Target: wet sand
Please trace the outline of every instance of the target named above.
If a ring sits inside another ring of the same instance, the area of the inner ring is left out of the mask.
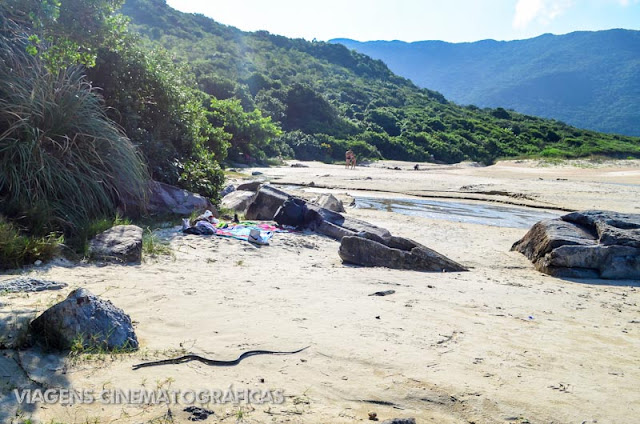
[[[396,417],[415,417],[419,423],[634,423],[640,413],[640,400],[636,388],[640,375],[640,294],[638,281],[561,280],[538,273],[521,254],[508,251],[527,229],[492,226],[348,207],[348,214],[387,228],[395,234],[412,238],[471,268],[467,273],[423,273],[342,265],[336,241],[310,233],[276,234],[270,246],[258,248],[237,240],[182,235],[169,228],[161,233],[170,240],[175,257],[149,258],[140,266],[52,265],[29,271],[30,275],[69,283],[65,290],[25,294],[4,294],[0,298],[2,320],[31,317],[65,297],[73,288],[84,287],[116,304],[133,318],[142,351],[128,355],[84,355],[74,358],[30,349],[20,352],[5,349],[0,356],[0,372],[4,386],[0,400],[0,422],[20,422],[16,415],[45,422],[82,423],[131,423],[190,422],[184,405],[37,405],[16,410],[12,389],[43,386],[83,389],[226,389],[232,384],[237,388],[284,389],[285,403],[276,405],[207,405],[216,413],[203,422],[351,423],[368,421],[368,412],[376,412],[380,420]],[[384,162],[350,171],[336,165],[308,163],[309,168],[266,168],[261,178],[285,185],[328,187],[345,199],[360,192],[370,196],[431,196],[469,201],[473,198],[499,205],[528,204],[561,214],[560,209],[600,208],[637,213],[640,207],[640,168],[636,161],[614,163],[542,166],[533,162],[506,162],[491,167],[423,165],[424,170],[412,171],[413,164]],[[246,349],[289,350],[311,346],[295,356],[254,356],[233,367],[211,367],[195,362],[131,371],[132,364],[191,352],[217,359],[234,359]],[[396,290],[386,297],[368,296],[380,290]],[[17,355],[28,377],[15,362]],[[298,193],[311,198],[310,190]]]

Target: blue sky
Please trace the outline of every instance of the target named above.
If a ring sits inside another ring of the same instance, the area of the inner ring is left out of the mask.
[[[289,37],[324,40],[335,38],[350,38],[362,41],[377,40],[400,40],[407,41],[430,40],[441,40],[453,42],[475,41],[483,39],[512,40],[532,37],[545,33],[562,34],[579,30],[596,30],[616,28],[640,29],[640,0],[312,0],[166,0],[169,5],[181,11],[201,13],[225,24],[234,26],[246,31],[264,30]]]

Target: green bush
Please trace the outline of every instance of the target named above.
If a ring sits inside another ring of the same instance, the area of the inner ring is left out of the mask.
[[[178,182],[179,186],[192,192],[197,193],[210,199],[214,204],[218,204],[220,187],[224,184],[225,178],[224,172],[213,158],[211,153],[203,150],[200,154],[198,159],[194,160],[190,160],[180,165],[181,172],[180,177]]]
[[[47,261],[56,255],[63,240],[63,236],[52,234],[42,237],[31,237],[20,234],[17,228],[0,216],[0,269],[6,269],[17,268],[27,264],[31,264],[37,260]]]
[[[120,129],[107,118],[101,99],[95,94],[79,68],[70,68],[55,75],[49,72],[37,58],[25,53],[25,43],[5,26],[0,33],[0,128],[4,130],[0,134],[0,209],[9,219],[20,219],[20,224],[30,228],[32,233],[41,235],[60,230],[68,231],[94,218],[114,214],[118,199],[122,196],[142,202],[147,173],[141,157],[133,145]]]

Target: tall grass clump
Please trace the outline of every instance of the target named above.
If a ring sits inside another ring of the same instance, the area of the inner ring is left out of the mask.
[[[142,205],[148,175],[142,157],[119,127],[107,118],[102,100],[87,82],[80,67],[71,67],[56,74],[49,72],[37,58],[27,53],[26,42],[12,23],[0,15],[0,212],[34,234],[44,234],[61,230],[69,234],[89,221],[103,216],[114,216],[118,200],[122,197]]]
[[[17,268],[25,264],[31,264],[38,260],[46,261],[56,255],[63,240],[62,236],[53,234],[41,237],[23,235],[19,231],[12,223],[8,222],[0,216],[0,270],[7,269]]]

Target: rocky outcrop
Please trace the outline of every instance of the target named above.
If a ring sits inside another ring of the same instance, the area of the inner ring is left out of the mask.
[[[111,228],[99,234],[89,242],[89,253],[91,258],[108,262],[125,263],[140,263],[142,256],[142,238],[143,232],[140,227],[133,225],[119,225]]]
[[[391,233],[387,230],[364,221],[345,216],[341,214],[307,202],[307,215],[305,219],[310,229],[317,231],[330,237],[335,238],[339,241],[344,235],[355,235],[362,232],[372,234],[384,239],[391,237]],[[340,237],[334,237],[334,226],[341,227]]]
[[[341,242],[339,253],[343,261],[364,266],[373,266],[424,271],[450,272],[467,271],[465,267],[422,245],[411,240],[393,236],[388,230],[360,220],[346,216],[315,204],[291,196],[284,192],[267,185],[260,188],[255,199],[248,209],[246,215],[246,219],[270,220],[275,219],[280,225],[293,225],[307,228],[337,240]]]
[[[237,190],[228,194],[222,199],[221,204],[222,207],[233,210],[239,213],[245,213],[250,205],[253,201],[257,194],[252,191]]]
[[[468,271],[465,267],[427,247],[408,239],[397,237],[391,237],[387,239],[383,239],[371,233],[361,233],[355,236],[347,236],[342,238],[339,250],[339,254],[344,262],[370,267],[383,267],[395,269],[402,269],[432,272],[453,272]]]
[[[138,348],[138,341],[132,326],[131,318],[110,302],[101,299],[85,289],[73,290],[65,300],[53,306],[44,312],[29,325],[35,336],[47,346],[60,349],[67,349],[80,344],[86,349],[92,349],[112,351],[117,350],[134,350]]]
[[[340,213],[344,213],[345,211],[344,205],[341,201],[331,194],[321,194],[321,195],[312,200],[312,202],[326,209],[336,212]]]
[[[614,212],[592,210],[570,213],[558,219],[541,221],[534,225],[524,237],[513,245],[512,250],[521,252],[531,260],[539,271],[558,277],[571,278],[636,279],[640,279],[640,214],[622,214]]]
[[[260,188],[254,201],[248,208],[245,216],[247,220],[273,220],[274,217],[277,211],[290,196],[290,195],[269,185],[265,185]]]
[[[171,185],[154,181],[149,181],[146,191],[146,201],[143,205],[137,200],[130,198],[125,195],[121,195],[118,207],[119,212],[124,216],[136,218],[142,215],[178,215],[182,216],[189,215],[195,211],[210,210],[216,214],[216,208],[205,198],[199,195]]]
[[[299,198],[299,202],[303,203],[305,210],[303,219],[301,221],[304,226],[310,229],[338,240],[347,235],[354,235],[360,232],[365,232],[375,234],[380,237],[385,238],[391,237],[391,234],[385,229],[357,219],[345,216],[341,214],[303,200]],[[256,197],[252,204],[248,207],[245,217],[249,220],[273,220],[280,207],[284,205],[285,201],[294,197],[287,193],[277,189],[269,185],[265,185],[260,188]]]
[[[215,207],[205,198],[197,194],[166,184],[154,181],[150,183],[149,190],[149,198],[147,208],[147,212],[152,215],[160,215],[169,214],[185,216],[190,214],[195,211],[211,210],[216,215]]]

